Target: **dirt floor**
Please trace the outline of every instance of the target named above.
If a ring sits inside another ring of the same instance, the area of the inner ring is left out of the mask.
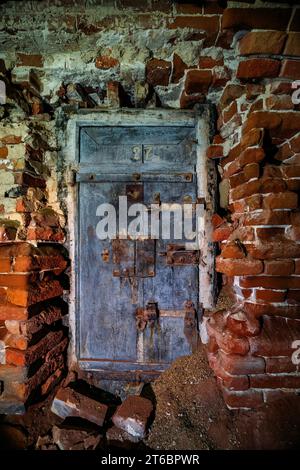
[[[265,405],[256,411],[246,411],[228,410],[224,403],[221,393],[203,352],[199,351],[191,356],[181,358],[175,361],[170,369],[163,374],[153,385],[153,391],[157,400],[156,407],[156,415],[147,440],[147,445],[154,449],[195,450],[218,449],[299,449],[300,443],[300,397],[296,396],[292,398],[278,400],[269,405]]]
[[[295,449],[300,447],[300,397],[296,396],[288,399],[281,399],[256,411],[233,411],[226,408],[212,372],[209,367],[203,351],[199,351],[191,356],[181,358],[175,361],[170,369],[164,373],[153,384],[144,387],[142,394],[154,401],[156,408],[155,417],[148,436],[143,443],[148,449],[175,450],[245,449]],[[25,416],[0,416],[0,449],[16,448],[20,449],[29,448],[34,448],[38,437],[46,435],[51,429],[53,425],[58,425],[63,421],[50,412],[50,408],[53,398],[53,393],[41,404],[32,405]]]

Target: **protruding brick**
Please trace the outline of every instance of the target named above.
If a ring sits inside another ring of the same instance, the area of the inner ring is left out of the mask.
[[[300,79],[300,61],[289,59],[283,61],[279,77],[287,78],[295,80]]]
[[[259,391],[253,390],[251,389],[243,391],[230,391],[225,388],[222,389],[224,400],[228,407],[233,409],[240,408],[245,408],[247,409],[256,408],[263,404],[264,400],[263,399],[263,393]]]
[[[276,275],[287,276],[293,273],[294,271],[294,264],[293,260],[287,260],[281,259],[283,260],[269,260],[264,262],[264,272],[267,274],[272,275]]]
[[[248,80],[254,78],[269,78],[278,76],[279,71],[280,67],[280,61],[273,59],[268,59],[257,58],[253,59],[249,59],[245,61],[239,63],[237,74],[237,78],[243,80]]]
[[[167,86],[169,83],[169,79],[171,71],[172,66],[170,62],[160,59],[153,58],[147,63],[146,68],[146,74],[147,82],[154,86],[160,85],[163,86]]]
[[[241,55],[260,54],[273,54],[277,55],[281,53],[284,43],[286,36],[285,32],[275,31],[257,31],[248,33],[239,41],[239,51]]]
[[[79,417],[87,420],[100,426],[103,426],[106,416],[108,408],[106,405],[81,394],[70,388],[60,388],[54,399],[51,407],[51,411],[62,418],[71,417]]]
[[[255,336],[259,334],[261,327],[259,321],[255,318],[248,315],[241,311],[234,313],[230,314],[227,318],[226,323],[227,328],[234,333],[241,336]]]
[[[216,260],[216,270],[225,274],[229,276],[237,276],[259,274],[263,272],[263,266],[262,262],[258,260],[244,259],[224,259],[218,256]]]
[[[206,93],[212,81],[212,72],[209,70],[191,70],[187,72],[185,86],[185,90],[187,94],[200,93]]]
[[[150,400],[139,396],[134,396],[132,395],[127,397],[123,403],[119,406],[112,419],[114,425],[134,436],[143,438],[145,437],[150,418],[153,411],[153,406]]]

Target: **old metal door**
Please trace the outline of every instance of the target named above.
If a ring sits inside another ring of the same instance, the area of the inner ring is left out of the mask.
[[[108,375],[113,372],[123,373],[141,371],[142,375],[157,373],[165,369],[176,357],[189,354],[197,346],[199,305],[198,299],[199,281],[198,269],[199,253],[186,248],[185,239],[179,240],[174,238],[175,219],[171,217],[171,231],[169,239],[154,239],[142,237],[136,240],[122,238],[119,231],[115,240],[100,240],[97,234],[97,207],[103,203],[111,203],[119,216],[119,196],[127,196],[129,208],[132,203],[142,203],[149,208],[151,204],[157,204],[160,209],[164,203],[197,203],[195,129],[189,126],[153,126],[85,126],[80,128],[80,145],[79,170],[77,175],[78,189],[78,244],[77,254],[78,282],[77,286],[78,308],[77,335],[78,356],[81,367],[101,371]]]

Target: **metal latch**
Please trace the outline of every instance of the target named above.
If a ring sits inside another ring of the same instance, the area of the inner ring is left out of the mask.
[[[139,331],[144,331],[147,325],[148,326],[153,327],[159,316],[159,312],[158,307],[156,302],[148,302],[145,308],[137,308],[136,313],[136,326]]]
[[[199,264],[200,254],[199,250],[186,250],[185,245],[173,244],[167,244],[167,253],[160,253],[166,256],[166,261],[167,265],[179,266],[190,265],[195,265]]]

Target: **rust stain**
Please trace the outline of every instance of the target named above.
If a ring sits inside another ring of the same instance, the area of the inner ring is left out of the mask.
[[[104,249],[102,253],[101,254],[101,255],[103,262],[108,263],[109,261],[109,256],[110,258],[109,251],[108,249]]]

